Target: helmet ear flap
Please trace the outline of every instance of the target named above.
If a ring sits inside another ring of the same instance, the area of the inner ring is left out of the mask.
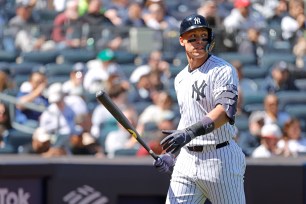
[[[205,48],[206,52],[210,53],[210,51],[211,53],[215,45],[214,35],[212,31],[211,30],[210,39]]]

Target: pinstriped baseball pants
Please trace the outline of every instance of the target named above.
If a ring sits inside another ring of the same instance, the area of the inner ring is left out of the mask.
[[[166,202],[168,204],[184,203],[193,204],[203,204],[207,198],[214,204],[245,204],[244,184],[244,176],[246,164],[245,157],[240,148],[234,141],[230,141],[230,145],[217,149],[213,146],[208,146],[201,152],[194,152],[190,151],[185,148],[182,148],[175,165],[171,180]]]

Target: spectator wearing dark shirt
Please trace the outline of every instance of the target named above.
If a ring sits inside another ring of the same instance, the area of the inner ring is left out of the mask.
[[[41,114],[41,112],[37,110],[32,110],[27,108],[24,104],[27,103],[33,103],[38,106],[48,107],[48,100],[43,94],[44,91],[47,85],[47,80],[45,74],[39,71],[34,71],[29,77],[29,86],[28,86],[25,91],[25,88],[21,88],[18,93],[17,96],[18,103],[16,106],[16,113],[15,118],[16,122],[20,122],[19,123],[28,125],[32,127],[37,127],[39,118]]]
[[[298,89],[294,83],[294,79],[290,76],[290,72],[289,68],[290,66],[287,62],[283,61],[282,61],[275,63],[272,67],[271,74],[272,75],[267,77],[266,83],[265,90],[270,93],[275,93],[279,91],[287,91],[289,90],[294,91],[298,90]]]
[[[69,0],[68,2],[67,0],[65,11],[62,12],[57,15],[54,20],[53,25],[52,35],[51,36],[52,40],[58,44],[58,49],[71,48],[77,48],[81,47],[85,45],[85,42],[83,38],[82,40],[81,24],[79,20],[78,7],[77,1],[75,0]]]

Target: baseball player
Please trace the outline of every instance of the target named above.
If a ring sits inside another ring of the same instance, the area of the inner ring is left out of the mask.
[[[212,30],[203,16],[195,14],[187,17],[181,22],[179,42],[185,49],[188,64],[175,78],[175,88],[181,116],[177,130],[164,130],[166,137],[160,142],[167,154],[160,155],[154,164],[158,171],[165,173],[169,173],[173,170],[166,203],[175,203],[202,204],[208,199],[214,204],[244,204],[245,200],[244,187],[245,157],[241,149],[234,141],[235,133],[234,125],[238,94],[237,88],[238,84],[238,78],[235,69],[227,62],[211,54],[214,44],[214,38]]]

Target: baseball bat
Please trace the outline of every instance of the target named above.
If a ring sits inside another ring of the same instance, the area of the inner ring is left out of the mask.
[[[147,151],[156,161],[158,158],[158,157],[148,145],[144,142],[139,134],[126,117],[118,107],[111,99],[105,91],[101,90],[96,93],[96,97],[98,101],[104,105],[105,107],[121,125],[138,141]]]

